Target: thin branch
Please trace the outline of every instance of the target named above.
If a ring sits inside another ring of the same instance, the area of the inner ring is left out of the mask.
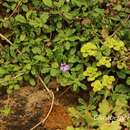
[[[10,45],[13,45],[13,43],[2,34],[0,32],[0,37],[7,41]]]
[[[36,128],[40,125],[45,123],[45,122],[48,118],[50,114],[52,111],[54,105],[54,101],[55,97],[54,99],[54,93],[50,90],[48,88],[45,83],[40,76],[38,77],[41,82],[45,88],[49,95],[52,99],[51,105],[49,110],[45,118],[38,123],[32,128],[29,130],[34,130]]]
[[[15,79],[25,74],[23,73],[21,73],[12,78]]]
[[[2,34],[0,32],[0,37],[7,41],[10,45],[13,45],[13,43]],[[21,53],[18,48],[17,51],[19,54]]]
[[[16,12],[23,0],[20,0],[17,5],[13,11],[6,19],[6,20],[13,16]]]
[[[119,26],[113,33],[114,34],[110,35],[112,37],[123,27]],[[125,25],[128,21],[130,17],[130,15],[127,15],[129,16],[125,19],[124,23]]]
[[[64,90],[59,96],[60,97],[61,97],[68,91],[70,91],[68,90],[72,88],[70,86]]]
[[[49,89],[46,85],[45,83],[39,75],[38,77],[39,79],[43,85],[50,96],[51,98],[52,96],[51,91]]]
[[[25,74],[23,73],[21,73],[15,76],[16,77],[11,77],[10,81],[11,80],[14,80],[19,77]],[[5,83],[9,81],[4,81],[4,80],[0,83]]]

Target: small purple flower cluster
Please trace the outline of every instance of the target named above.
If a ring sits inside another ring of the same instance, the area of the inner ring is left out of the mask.
[[[69,65],[65,63],[61,63],[60,68],[60,69],[62,72],[66,72],[70,70],[70,66]]]

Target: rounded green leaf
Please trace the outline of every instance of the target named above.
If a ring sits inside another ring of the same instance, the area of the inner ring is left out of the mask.
[[[42,0],[45,5],[51,7],[52,5],[52,0]]]
[[[29,83],[33,86],[37,85],[36,84],[36,82],[32,77],[29,81]]]
[[[130,77],[128,77],[126,81],[126,84],[129,85],[130,85]]]
[[[0,67],[0,77],[7,73],[7,72],[4,68]]]
[[[26,23],[26,21],[25,17],[20,14],[21,15],[17,15],[15,18],[16,21],[22,23]]]

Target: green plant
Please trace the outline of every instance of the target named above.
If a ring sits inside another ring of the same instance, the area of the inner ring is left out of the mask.
[[[130,33],[129,29],[130,25],[129,15],[130,11],[128,0],[117,1],[107,0],[5,0],[1,2],[2,11],[4,11],[0,17],[0,31],[1,29],[0,38],[0,87],[6,89],[8,93],[18,90],[22,85],[25,82],[35,87],[37,83],[37,78],[40,74],[44,79],[45,83],[47,84],[54,79],[61,87],[70,86],[75,91],[85,90],[88,89],[89,100],[87,104],[82,100],[80,105],[76,110],[75,108],[70,110],[74,119],[74,126],[68,128],[68,130],[82,130],[92,128],[96,130],[101,130],[105,129],[112,130],[116,130],[121,129],[121,125],[125,127],[130,127],[129,120],[123,122],[123,123],[117,120],[111,121],[100,121],[94,120],[95,115],[101,116],[104,114],[105,119],[109,115],[119,116],[124,113],[128,113],[128,109],[129,91],[128,87],[130,84],[129,55],[130,37]]]
[[[20,1],[16,0],[11,1],[7,0],[2,3],[2,5],[10,15],[0,18],[0,27],[4,29],[8,28],[10,31],[5,34],[6,38],[12,41],[12,44],[6,46],[2,45],[1,48],[2,49],[0,54],[1,58],[0,74],[1,78],[1,86],[14,86],[25,81],[29,82],[32,86],[36,84],[35,80],[38,74],[43,74],[47,83],[51,78],[56,77],[58,82],[62,82],[62,76],[65,80],[64,74],[59,69],[61,63],[67,63],[70,67],[70,76],[74,83],[68,83],[68,85],[78,86],[73,88],[86,88],[82,83],[83,78],[78,78],[78,82],[73,78],[78,76],[71,76],[74,75],[82,75],[83,67],[86,64],[84,59],[82,57],[78,48],[82,45],[81,52],[88,60],[90,56],[91,57],[95,57],[96,61],[94,66],[100,67],[105,66],[108,68],[111,68],[112,64],[116,59],[113,62],[113,57],[118,53],[120,55],[124,55],[124,42],[118,39],[106,37],[103,45],[99,38],[103,36],[101,28],[108,30],[103,34],[107,36],[107,32],[113,32],[112,28],[117,24],[116,21],[120,21],[119,18],[124,20],[119,23],[121,27],[127,24],[126,21],[127,14],[121,15],[121,12],[114,7],[116,6],[113,2],[113,10],[109,12],[111,14],[105,14],[105,11],[109,9],[109,7],[105,8],[102,8],[101,3],[97,0],[94,2],[90,2],[83,0],[81,2],[77,0],[75,1],[65,1],[63,0],[59,1],[55,1],[51,0],[45,1],[31,0],[30,2],[27,0]],[[124,61],[118,59],[116,62],[117,66],[122,69],[125,65]],[[117,14],[113,20],[111,13],[113,11],[117,11]],[[119,30],[118,37],[124,36]],[[127,2],[123,2],[123,6],[127,6]],[[103,4],[108,4],[110,1],[107,1]],[[13,70],[12,65],[17,69]],[[94,38],[94,42],[89,40]],[[88,42],[87,45],[83,43]],[[66,84],[60,83],[64,86]],[[114,54],[112,58],[111,56],[110,55]],[[86,61],[88,63],[91,61]],[[14,8],[17,7],[17,10]],[[121,30],[125,30],[125,28]]]
[[[5,116],[9,116],[12,112],[11,108],[7,106],[4,106],[4,107],[0,109],[0,115],[3,116],[1,115]]]
[[[89,42],[85,44],[81,47],[81,53],[82,53],[84,57],[89,58],[87,59],[91,62],[91,66],[87,66],[87,70],[83,72],[84,76],[87,76],[87,80],[89,81],[93,81],[91,84],[92,87],[95,92],[99,91],[104,88],[112,89],[112,84],[115,80],[114,76],[110,76],[108,75],[114,68],[117,69],[126,69],[126,65],[127,57],[126,58],[124,57],[123,61],[120,63],[122,56],[126,55],[125,54],[125,49],[126,51],[125,45],[123,41],[108,37],[105,40],[105,42],[94,41],[90,43],[91,42]],[[116,55],[120,56],[119,57],[118,60],[114,60],[113,57],[115,58],[117,57]],[[104,67],[104,72],[102,72],[102,67]],[[92,59],[93,57],[94,59],[94,60]]]
[[[103,91],[102,96],[99,94],[101,94],[99,91],[97,95],[94,94],[96,93],[91,92],[89,101],[87,102],[86,102],[82,99],[79,100],[79,106],[75,108],[76,107],[70,107],[68,110],[72,118],[73,124],[73,126],[72,128],[70,127],[67,129],[71,128],[72,129],[75,129],[73,127],[82,128],[88,129],[90,128],[96,130],[101,130],[105,129],[110,130],[116,129],[117,130],[121,130],[121,125],[123,125],[123,127],[128,127],[129,129],[129,117],[128,102],[129,98],[130,100],[130,96],[129,94],[130,90],[129,87],[125,87],[124,85],[120,84],[115,87],[115,88],[116,89],[111,92],[109,91]]]

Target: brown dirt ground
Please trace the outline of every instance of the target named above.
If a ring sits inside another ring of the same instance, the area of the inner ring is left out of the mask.
[[[51,113],[45,123],[43,124],[44,128],[47,128],[49,130],[57,130],[55,129],[65,130],[67,126],[73,125],[72,124],[71,120],[67,112],[65,107],[60,104],[56,104],[56,102],[53,107],[53,109]],[[44,113],[42,117],[41,116],[41,120],[43,120],[47,114],[49,110],[51,104],[50,102],[46,102],[44,105],[43,109],[43,113]]]
[[[26,87],[22,87],[19,91],[15,92],[7,98],[7,95],[5,94],[0,96],[0,108],[1,108],[8,104],[9,108],[10,106],[12,110],[12,112],[8,117],[2,116],[0,116],[0,130],[28,130],[38,123],[41,120],[45,117],[48,111],[50,106],[50,102],[49,97],[46,91],[42,89],[40,88],[42,87],[36,87],[24,86]],[[65,130],[66,126],[71,125],[71,120],[67,112],[67,107],[76,105],[79,102],[77,101],[80,96],[77,96],[78,94],[71,92],[70,89],[69,89],[65,88],[58,91],[54,91],[55,96],[55,100],[53,109],[49,117],[46,121],[45,124],[38,127],[34,130],[57,130],[55,129]],[[85,98],[83,99],[88,99],[86,91],[84,94],[81,92],[82,94],[80,95],[86,95],[81,97]]]
[[[7,117],[3,116],[0,117],[0,130],[28,130],[36,124],[39,120],[39,118],[42,114],[43,102],[46,102],[44,101],[48,100],[48,95],[42,90],[38,90],[37,88],[33,88],[29,86],[27,86],[22,88],[18,91],[13,93],[8,99],[6,95],[5,94],[5,98],[1,98],[0,103],[0,108],[1,108],[8,104],[9,108],[10,106],[12,110],[12,113],[8,116]],[[41,130],[45,130],[43,128],[43,126]],[[40,128],[38,126],[37,130]]]

